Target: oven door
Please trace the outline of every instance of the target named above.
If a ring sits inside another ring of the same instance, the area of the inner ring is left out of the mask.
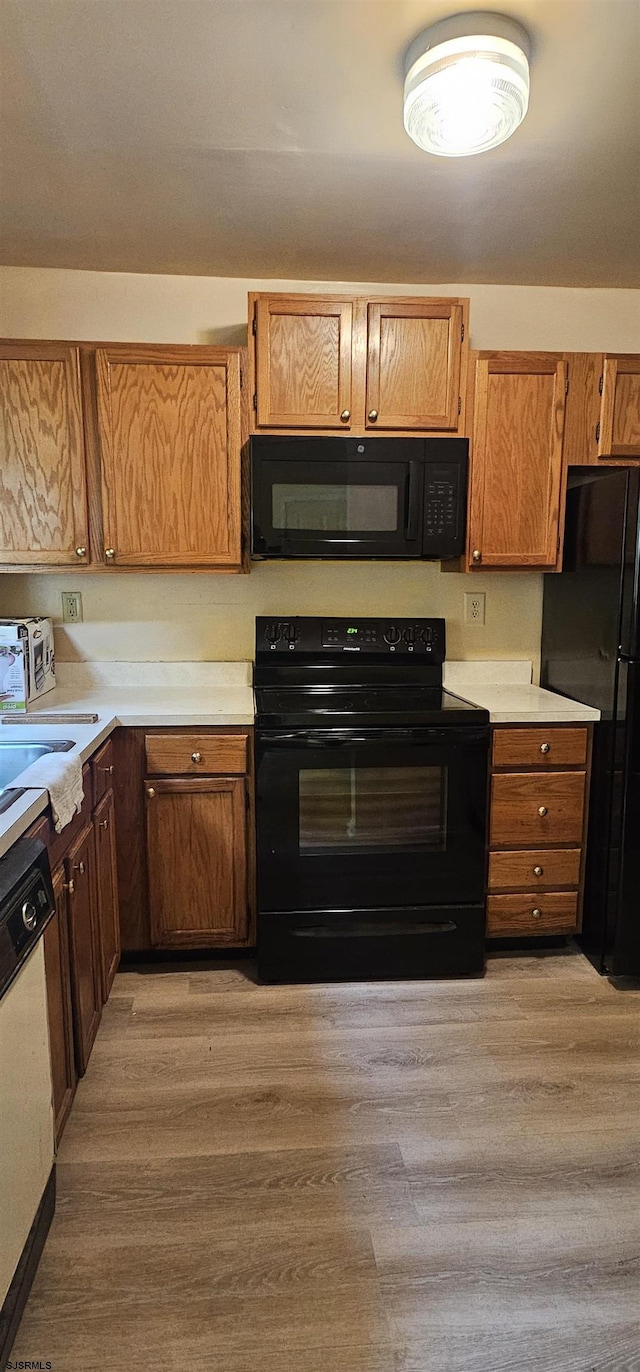
[[[445,727],[400,729],[261,731],[257,741],[258,906],[261,913],[312,910],[349,910],[477,903],[484,899],[488,727]]]
[[[420,558],[422,550],[424,464],[408,455],[394,458],[390,447],[385,455],[383,442],[378,441],[378,455],[358,458],[355,452],[335,457],[313,456],[270,457],[261,452],[254,453],[252,483],[252,552],[266,557],[349,558]]]

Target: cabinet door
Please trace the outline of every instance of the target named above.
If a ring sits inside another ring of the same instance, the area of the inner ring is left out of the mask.
[[[85,565],[89,561],[87,499],[82,425],[78,350],[62,343],[0,343],[0,565],[39,564],[50,566]]]
[[[246,783],[244,778],[173,778],[146,782],[147,834],[151,935],[153,945],[161,947],[203,947],[237,943],[247,936]]]
[[[119,963],[120,955],[120,938],[114,800],[113,790],[109,790],[104,795],[96,808],[93,819],[95,839],[96,865],[97,914],[100,960],[100,981],[102,1004],[107,1001]]]
[[[602,399],[598,435],[598,457],[613,457],[627,459],[640,458],[640,354],[616,357],[605,356],[602,377]]]
[[[65,860],[67,880],[69,927],[69,938],[76,1066],[81,1077],[85,1072],[100,1020],[102,1007],[96,916],[95,868],[93,827],[87,824],[69,850]]]
[[[44,935],[44,948],[53,1096],[56,1145],[60,1140],[73,1100],[76,1084],[67,919],[67,909],[64,868],[60,866],[53,875],[53,888],[57,913],[47,926]]]
[[[560,523],[563,512],[562,447],[564,420],[566,363],[553,354],[480,353],[475,360],[474,413],[469,526],[469,566],[555,569],[558,564]]]
[[[432,430],[457,432],[461,423],[461,361],[463,342],[463,304],[458,302],[425,298],[421,300],[377,300],[368,303],[367,341],[366,428],[383,429]]]
[[[352,426],[352,337],[354,302],[349,299],[281,295],[256,297],[254,305],[255,354],[255,420],[257,428],[348,429]]]
[[[113,566],[206,567],[241,570],[241,446],[239,353],[220,348],[119,346],[96,351],[98,409],[106,563]]]

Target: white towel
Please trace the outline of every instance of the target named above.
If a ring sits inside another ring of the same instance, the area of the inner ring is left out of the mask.
[[[78,753],[53,752],[45,755],[31,764],[25,773],[24,780],[28,788],[48,790],[56,832],[60,832],[81,808],[83,800],[82,761]]]

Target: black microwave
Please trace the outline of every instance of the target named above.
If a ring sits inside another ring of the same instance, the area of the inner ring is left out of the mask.
[[[363,559],[447,559],[459,556],[464,549],[469,441],[457,438],[383,438],[256,436],[251,439],[252,503],[252,556],[264,558]]]

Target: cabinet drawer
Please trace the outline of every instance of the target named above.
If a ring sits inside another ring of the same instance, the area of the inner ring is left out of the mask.
[[[489,897],[487,907],[487,935],[492,936],[502,935],[533,936],[540,934],[568,934],[576,929],[578,892],[562,892],[542,893],[530,892],[516,895],[493,895]]]
[[[506,891],[557,888],[567,886],[579,886],[581,850],[577,849],[547,849],[505,852],[491,852],[489,858],[489,891],[502,890]]]
[[[203,735],[195,734],[150,735],[145,738],[147,771],[156,774],[244,774],[247,769],[247,735]]]
[[[582,840],[586,773],[582,772],[540,773],[513,773],[495,774],[492,779],[492,789],[490,831],[490,847],[510,846],[515,847],[550,845],[562,843],[580,844]]]
[[[91,768],[92,782],[93,806],[95,807],[107,790],[113,786],[114,763],[114,752],[112,743],[109,739],[98,751],[92,759],[90,764]]]
[[[562,728],[548,727],[546,728],[496,729],[493,735],[493,766],[498,767],[544,767],[555,768],[564,766],[585,765],[587,756],[587,728]]]

